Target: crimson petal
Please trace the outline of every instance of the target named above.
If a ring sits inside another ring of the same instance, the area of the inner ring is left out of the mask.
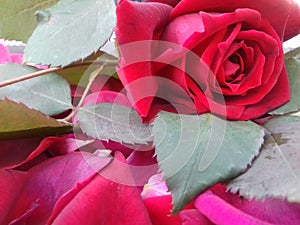
[[[117,21],[116,36],[118,40],[119,48],[121,55],[127,58],[121,58],[119,62],[118,74],[125,88],[129,93],[128,97],[131,103],[142,117],[147,117],[153,100],[158,88],[158,82],[152,77],[151,58],[151,42],[143,41],[156,39],[160,34],[162,28],[167,24],[169,15],[172,9],[169,5],[158,3],[141,3],[122,0],[117,9]],[[140,88],[142,83],[143,89]]]
[[[182,0],[174,9],[171,14],[171,18],[173,19],[181,15],[190,13],[195,12],[203,11],[222,12],[230,12],[236,9],[241,8],[247,8],[254,9],[260,12],[263,18],[270,22],[270,24],[276,29],[277,33],[282,40],[287,40],[298,34],[300,31],[300,10],[296,2],[292,0],[261,0],[257,1],[241,0],[238,1],[234,0],[213,0],[215,1],[207,0]]]

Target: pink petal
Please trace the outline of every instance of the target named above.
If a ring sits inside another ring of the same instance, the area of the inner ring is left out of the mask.
[[[154,156],[154,150],[149,151],[144,151],[134,150],[128,157],[126,160],[129,165],[130,170],[134,179],[138,185],[142,187],[148,182],[149,178],[157,173],[159,169],[158,164],[155,157]]]
[[[9,53],[5,46],[4,47],[1,43],[0,45],[0,64],[5,64],[3,63],[11,62],[11,58]]]
[[[16,204],[18,197],[18,193],[20,193],[28,177],[28,175],[26,172],[16,171],[0,170],[0,186],[1,190],[0,207],[0,224],[8,224],[9,220],[9,216],[11,209],[13,209],[15,204]]]
[[[21,64],[23,59],[23,54],[12,54],[11,57],[11,61],[12,63],[16,63]]]
[[[113,104],[117,104],[129,107],[131,107],[131,106],[127,98],[124,94],[118,92],[110,91],[106,90],[108,91],[105,91],[95,92],[87,96],[84,101],[84,105],[90,105],[99,103],[104,102],[112,103]]]
[[[292,0],[252,0],[254,1],[242,0],[237,1],[235,0],[213,0],[215,1],[205,0],[200,1],[196,0],[182,0],[174,9],[171,14],[172,19],[184,14],[188,14],[194,12],[204,11],[221,12],[229,12],[239,8],[247,8],[254,9],[261,13],[262,17],[270,22],[270,23],[275,29],[282,40],[286,40],[296,35],[300,32],[300,10],[296,2]]]
[[[196,209],[188,209],[186,210],[182,210],[179,214],[180,217],[182,221],[182,225],[215,225],[210,221]]]
[[[57,200],[63,195],[74,188],[79,184],[83,183],[96,174],[96,172],[108,164],[111,158],[101,158],[89,153],[77,153],[70,153],[66,155],[50,159],[39,164],[28,171],[28,179],[23,183],[23,187],[14,203],[9,209],[9,220],[15,222],[38,225],[39,224],[45,224]]]
[[[260,220],[247,214],[245,214],[229,204],[209,191],[199,196],[195,201],[195,205],[199,211],[214,223],[220,225],[234,225],[238,224],[249,225],[271,225],[271,224]]]
[[[171,211],[172,207],[171,202],[172,200],[171,195],[163,195],[165,196],[161,196],[149,198],[145,199],[144,202],[148,210],[153,225],[182,225],[181,219],[180,219],[179,215],[171,216]]]
[[[8,50],[4,45],[0,44],[0,64],[3,64],[9,62],[13,63],[17,63],[21,64],[22,63],[23,55],[24,54],[10,54]]]
[[[71,224],[75,225],[88,224],[98,224],[131,225],[133,224],[152,225],[147,211],[136,187],[124,185],[124,184],[114,182],[101,176],[101,174],[105,173],[107,178],[112,172],[114,175],[117,169],[117,173],[130,179],[130,173],[128,168],[124,167],[120,170],[119,166],[113,162],[107,167],[79,192],[62,210],[59,214],[53,221],[51,224]]]
[[[270,198],[262,201],[243,199],[239,196],[226,191],[225,186],[216,185],[211,190],[206,192],[198,197],[195,202],[196,208],[204,215],[213,222],[217,224],[235,225],[236,224],[256,224],[254,225],[266,224],[289,225],[300,224],[300,204],[292,203],[279,199],[272,199]]]
[[[82,140],[70,137],[65,137],[67,138],[62,138],[50,146],[47,150],[49,153],[57,156],[59,155],[63,155],[68,153],[73,152],[79,149],[80,150],[81,148],[94,142],[94,140]]]
[[[147,184],[145,184],[144,188],[141,194],[144,199],[145,199],[158,196],[170,195],[170,192],[169,192],[165,182],[162,178],[162,174],[160,172],[159,174],[153,175],[149,180]]]

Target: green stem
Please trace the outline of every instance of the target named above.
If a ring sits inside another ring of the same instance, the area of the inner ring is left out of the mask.
[[[46,74],[58,71],[72,68],[77,67],[81,67],[90,65],[95,64],[95,65],[100,64],[98,65],[112,66],[116,66],[118,65],[117,61],[107,60],[99,60],[95,61],[87,61],[79,63],[75,63],[65,67],[54,67],[46,69],[29,74],[15,78],[0,82],[0,88],[6,86],[16,83],[26,80],[41,76]]]
[[[69,121],[77,112],[79,108],[83,105],[84,101],[84,100],[88,94],[89,91],[92,84],[96,78],[106,65],[105,61],[98,69],[92,72],[89,78],[89,80],[87,86],[85,88],[83,95],[82,95],[80,100],[78,104],[77,105],[68,116],[61,120],[64,121]]]

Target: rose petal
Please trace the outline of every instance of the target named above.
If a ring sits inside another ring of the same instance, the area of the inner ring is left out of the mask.
[[[248,89],[246,94],[241,97],[239,96],[232,96],[228,99],[227,104],[234,105],[252,105],[260,102],[270,91],[275,89],[277,92],[281,92],[281,89],[277,89],[276,84],[280,81],[278,81],[280,74],[282,77],[282,70],[285,70],[283,62],[284,55],[282,49],[277,47],[282,45],[281,44],[279,39],[276,34],[273,28],[266,23],[262,21],[262,26],[266,33],[260,32],[241,32],[239,38],[246,41],[252,40],[255,36],[255,47],[254,45],[255,53],[256,57],[260,57],[260,60],[257,60],[259,66],[261,67],[255,66],[253,67],[253,71],[249,71],[248,76],[245,80],[243,84],[241,84],[241,92],[249,87],[253,87],[253,77],[261,78],[261,85],[254,89]],[[277,107],[286,102],[285,95],[282,99],[278,96],[277,104],[273,105],[264,101],[266,104],[265,109],[268,107],[273,106],[273,108]],[[285,82],[280,85],[286,85],[286,87],[281,86],[285,89],[289,88],[288,82]],[[256,46],[257,42],[261,47]],[[267,112],[269,112],[265,111],[260,116]],[[265,42],[260,41],[265,39]],[[262,66],[262,62],[264,63]]]
[[[38,146],[41,140],[41,138],[24,138],[26,139],[10,140],[1,140],[0,143],[0,168],[6,168],[13,167],[24,161]]]
[[[129,165],[129,168],[134,179],[134,180],[138,181],[139,186],[143,187],[147,182],[149,178],[157,173],[159,169],[158,164],[155,157],[154,156],[154,150],[148,151],[150,150],[146,151],[133,151],[126,160]]]
[[[191,209],[187,210],[182,210],[179,214],[180,217],[182,221],[182,225],[215,225],[206,218],[208,217],[206,217],[199,212],[198,210],[194,209]]]
[[[121,82],[117,79],[111,76],[101,74],[100,76],[97,76],[95,80],[92,84],[90,89],[92,92],[96,92],[108,90],[110,91],[121,92],[124,88]]]
[[[68,153],[73,152],[81,148],[94,142],[94,140],[82,140],[71,137],[64,137],[66,138],[62,138],[54,143],[54,144],[47,149],[48,152],[56,156],[63,155]]]
[[[236,23],[245,22],[252,27],[258,27],[261,20],[260,14],[256,11],[249,9],[237,9],[233,12],[225,13],[226,14],[219,13],[215,13],[203,12],[188,14],[176,18],[170,22],[163,33],[162,40],[172,42],[184,47],[191,49],[204,40],[219,31],[223,30],[229,26]]]
[[[162,195],[164,196],[160,196],[148,198],[144,200],[144,202],[148,210],[153,225],[182,225],[182,223],[181,216],[177,214],[177,215],[172,216],[171,213],[172,206],[171,201],[172,203],[172,199],[171,195]],[[185,210],[194,209],[194,203],[192,202],[182,209]]]
[[[195,205],[198,209],[203,214],[214,223],[219,224],[233,225],[238,224],[255,224],[259,225],[261,224],[265,225],[276,224],[281,225],[300,224],[300,204],[294,203],[290,203],[286,201],[278,199],[267,199],[264,201],[260,201],[243,199],[238,196],[226,191],[225,187],[217,185],[211,189],[198,197],[195,202]]]
[[[262,101],[258,102],[257,104],[246,106],[244,113],[240,119],[243,120],[254,119],[259,117],[279,106],[289,101],[290,97],[289,81],[287,77],[287,73],[286,70],[283,70],[282,73],[279,78],[277,83],[271,91],[264,97]]]
[[[0,64],[3,64],[7,62],[11,62],[11,58],[9,52],[6,48],[6,47],[1,44],[0,45]]]
[[[53,221],[51,224],[72,224],[77,225],[85,224],[89,225],[96,224],[115,224],[130,225],[134,224],[151,225],[150,219],[137,188],[132,186],[128,186],[120,183],[116,183],[104,178],[100,175],[96,175],[94,179],[81,190],[62,210],[59,214]],[[119,166],[113,162],[103,170],[106,174],[115,173],[116,169],[121,176],[130,177],[130,173],[126,167],[124,167],[120,170]]]
[[[146,206],[150,216],[153,225],[182,225],[181,219],[180,219],[179,215],[171,216],[171,211],[172,207],[171,202],[172,200],[171,195],[165,195],[163,196],[148,198],[144,200],[145,206]]]
[[[10,54],[8,50],[4,45],[0,44],[0,64],[3,64],[8,62],[21,64],[22,62],[23,54]]]
[[[45,224],[45,223],[50,215],[56,201],[64,194],[73,188],[79,183],[82,183],[90,177],[95,175],[97,169],[99,170],[110,162],[110,158],[101,158],[88,153],[80,153],[70,153],[66,155],[50,159],[39,164],[28,171],[28,177],[17,197],[17,199],[9,210],[9,221],[21,222],[28,224]]]
[[[90,105],[99,103],[104,102],[115,104],[123,105],[124,106],[131,107],[131,106],[127,98],[124,94],[118,92],[110,91],[101,91],[99,92],[95,92],[87,96],[84,101],[84,105]]]
[[[1,146],[0,151],[0,156],[1,161],[4,160],[0,164],[4,169],[9,169],[17,167],[22,165],[37,157],[48,148],[57,141],[61,140],[62,139],[58,137],[47,137],[42,140],[39,138],[32,138],[26,139],[12,140],[0,141]]]
[[[10,57],[11,57],[11,61],[12,63],[16,63],[21,64],[23,59],[23,54],[11,54]]]
[[[224,201],[216,196],[212,193],[212,192],[208,191],[203,194],[202,194],[196,199],[195,204],[195,205],[199,211],[212,221],[213,223],[218,224],[234,225],[238,224],[249,225],[253,224],[260,225],[271,225],[271,224],[260,220],[247,214],[245,214]]]
[[[231,12],[239,8],[248,8],[256,10],[260,12],[263,18],[269,21],[270,23],[275,29],[282,40],[286,40],[296,35],[300,32],[300,10],[296,2],[292,0],[262,0],[258,1],[238,0],[240,1],[232,0],[213,0],[215,1],[205,0],[200,1],[196,0],[182,0],[174,9],[171,14],[171,18],[173,19],[181,15],[199,11],[226,12]]]
[[[119,64],[118,74],[124,86],[130,95],[128,97],[131,103],[143,118],[147,116],[152,102],[158,88],[158,84],[152,76],[151,65],[151,46],[150,42],[141,42],[139,47],[136,42],[142,40],[151,40],[156,38],[156,35],[159,35],[160,29],[165,26],[168,20],[168,16],[172,8],[166,4],[154,3],[139,3],[123,0],[120,3],[117,9],[117,22],[116,35],[118,40],[119,48],[121,55],[126,55],[126,58],[121,58]],[[128,43],[132,43],[133,44],[125,45]],[[143,48],[143,52],[139,50]],[[141,88],[143,85],[143,91]]]
[[[149,147],[147,146],[145,146],[145,150],[138,150],[134,151],[130,154],[126,160],[128,164],[133,165],[139,166],[143,166],[152,165],[157,163],[156,158],[154,152],[154,150],[149,150]]]
[[[153,197],[166,195],[170,195],[170,193],[168,190],[168,188],[165,181],[163,180],[162,175],[161,173],[153,175],[150,179],[149,179],[147,184],[145,185],[141,194],[144,199],[150,198]]]
[[[18,197],[18,193],[20,193],[28,177],[26,172],[16,171],[0,170],[0,178],[1,176],[0,183],[1,192],[0,205],[0,224],[8,224],[10,220],[9,215],[14,207],[17,201]]]
[[[157,2],[167,4],[174,7],[177,5],[175,4],[179,4],[177,3],[181,1],[179,0],[147,0],[144,2]]]

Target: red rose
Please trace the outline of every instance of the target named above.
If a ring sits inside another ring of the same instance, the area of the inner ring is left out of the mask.
[[[212,112],[232,120],[245,120],[257,118],[289,101],[290,96],[288,78],[284,63],[284,56],[282,48],[282,42],[298,34],[300,29],[300,12],[296,3],[290,0],[241,0],[237,1],[233,0],[184,0],[180,1],[162,0],[158,2],[145,2],[139,3],[122,0],[117,9],[117,22],[116,35],[120,50],[121,57],[118,73],[132,103],[142,118],[151,118],[159,109],[175,110],[186,113],[197,112],[198,114]]]

